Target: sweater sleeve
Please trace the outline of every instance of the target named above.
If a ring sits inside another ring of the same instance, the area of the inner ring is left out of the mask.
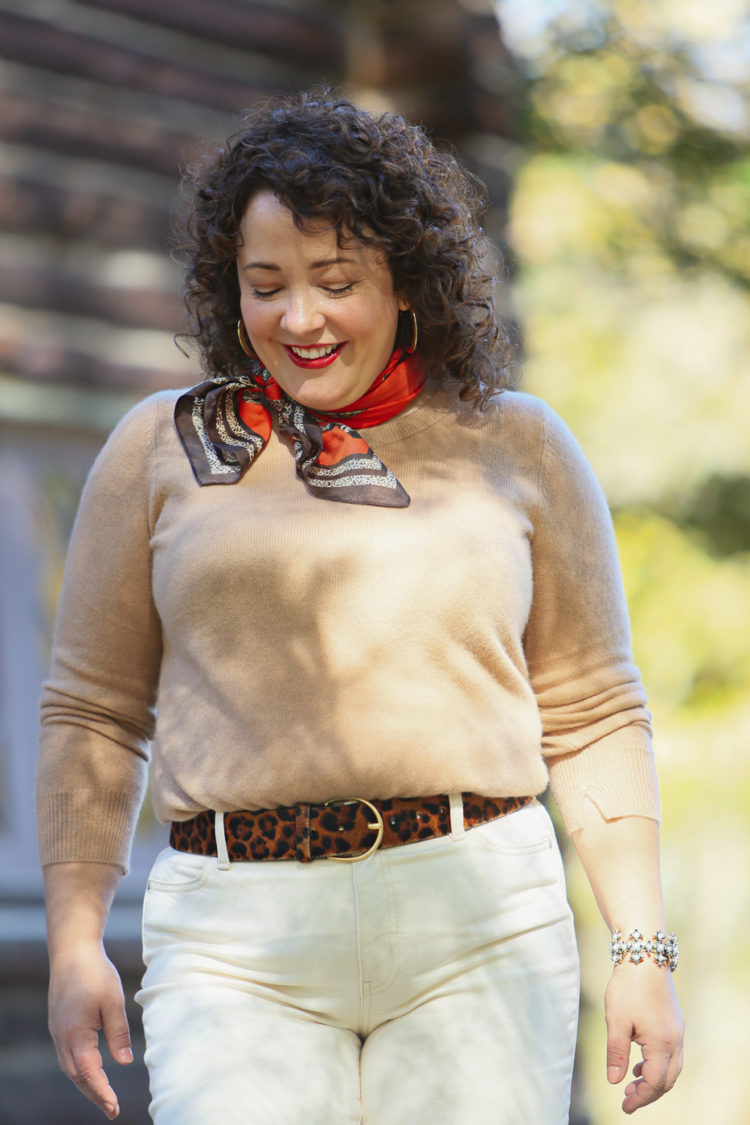
[[[639,814],[659,820],[659,794],[651,743],[650,718],[639,674],[632,661],[629,623],[612,523],[604,495],[586,459],[568,428],[546,407],[532,550],[534,581],[533,602],[524,642],[530,680],[539,705],[543,731],[542,750],[549,768],[551,788],[569,832],[582,826],[584,797],[592,799],[606,819]]]
[[[37,809],[41,862],[90,861],[112,863],[127,871],[133,834],[145,787],[161,654],[161,629],[151,592],[150,511],[154,465],[153,447],[158,400],[149,398],[123,418],[97,458],[84,489],[69,548],[55,628],[50,676],[42,689],[40,754],[37,773]]]

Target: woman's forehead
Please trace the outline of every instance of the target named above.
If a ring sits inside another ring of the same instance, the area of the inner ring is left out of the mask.
[[[281,199],[270,190],[262,190],[251,197],[247,204],[240,225],[249,231],[253,228],[260,230],[266,229],[291,228],[304,236],[336,239],[336,227],[332,222],[324,217],[303,217],[300,223],[292,209]]]
[[[285,246],[307,247],[307,252],[316,255],[320,253],[331,260],[348,254],[356,257],[373,255],[378,259],[382,258],[382,254],[346,230],[339,232],[334,224],[325,217],[304,217],[299,224],[292,210],[270,190],[264,190],[253,196],[247,204],[240,226],[240,245],[247,251],[262,245],[275,246],[279,251]]]

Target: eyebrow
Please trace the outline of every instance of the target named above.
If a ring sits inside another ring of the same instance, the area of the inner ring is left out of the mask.
[[[311,263],[309,268],[315,270],[338,264],[354,264],[354,260],[344,256],[338,256],[333,258],[323,259]],[[274,272],[281,272],[281,267],[272,263],[257,261],[248,263],[241,268],[244,270],[256,269]]]

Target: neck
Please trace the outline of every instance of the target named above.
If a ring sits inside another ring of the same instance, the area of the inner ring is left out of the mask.
[[[381,424],[406,410],[415,408],[417,398],[425,384],[426,378],[420,357],[409,354],[401,348],[396,348],[384,370],[376,377],[368,390],[356,401],[335,411],[322,412],[310,411],[323,421],[342,422],[359,429]]]

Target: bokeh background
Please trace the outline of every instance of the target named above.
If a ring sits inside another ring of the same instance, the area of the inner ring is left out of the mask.
[[[518,339],[523,388],[546,398],[569,422],[595,466],[613,510],[632,615],[635,652],[651,697],[663,794],[664,877],[669,925],[680,935],[682,960],[677,979],[688,1025],[686,1070],[674,1092],[641,1115],[652,1125],[746,1125],[750,952],[750,383],[750,11],[742,0],[279,0],[0,0],[0,1124],[82,1125],[101,1119],[59,1075],[44,1027],[45,959],[32,804],[38,696],[71,521],[85,473],[107,432],[130,404],[154,389],[191,383],[198,372],[172,343],[182,324],[178,269],[169,254],[170,215],[179,203],[179,170],[203,145],[232,131],[238,111],[265,93],[325,80],[342,85],[367,106],[398,109],[452,147],[489,185],[488,225],[504,262],[503,310]],[[583,963],[582,1022],[571,1125],[613,1125],[622,1118],[619,1093],[605,1084],[601,997],[608,975],[608,936],[576,861],[565,848]],[[138,974],[138,900],[149,862],[165,835],[145,809],[132,866],[113,913],[107,941],[132,993]],[[145,1077],[141,1063],[116,1075],[125,1125],[147,1123]]]

